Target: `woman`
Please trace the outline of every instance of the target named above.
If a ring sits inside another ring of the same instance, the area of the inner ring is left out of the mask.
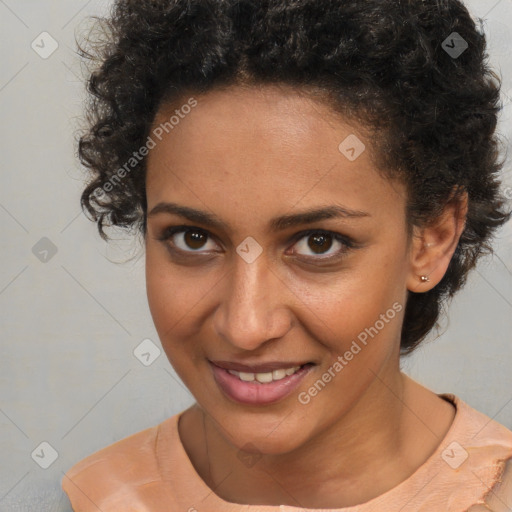
[[[510,216],[499,190],[500,163],[495,136],[500,82],[486,64],[485,39],[460,1],[224,0],[117,0],[108,21],[109,37],[98,55],[100,66],[90,77],[90,129],[80,140],[79,155],[92,174],[81,200],[105,239],[105,226],[137,227],[145,242],[148,302],[166,356],[197,401],[191,408],[90,455],[70,469],[61,483],[76,511],[294,511],[300,510],[387,511],[500,511],[512,508],[512,432],[450,394],[437,395],[400,372],[400,355],[411,353],[434,326],[443,303],[459,289],[496,231]]]

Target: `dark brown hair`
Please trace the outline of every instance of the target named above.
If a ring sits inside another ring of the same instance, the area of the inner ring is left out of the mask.
[[[101,20],[102,37],[90,38],[79,49],[80,54],[98,64],[88,78],[87,128],[79,140],[79,159],[89,170],[90,180],[81,197],[81,204],[98,226],[101,237],[108,239],[103,227],[118,226],[146,233],[145,157],[135,162],[127,172],[125,163],[145,144],[155,116],[161,104],[172,104],[192,93],[202,94],[219,87],[260,84],[283,84],[305,91],[320,91],[334,112],[338,112],[371,130],[375,151],[375,163],[388,177],[401,179],[408,187],[408,226],[428,224],[437,218],[455,192],[468,194],[468,213],[465,228],[445,276],[437,286],[425,293],[409,292],[401,338],[401,354],[410,353],[434,326],[444,302],[464,285],[468,272],[482,254],[492,252],[489,242],[494,232],[511,217],[499,189],[499,173],[502,167],[495,130],[500,107],[500,80],[487,64],[486,38],[461,1],[452,0],[116,0],[108,17]],[[457,55],[454,40],[465,41],[467,48]]]

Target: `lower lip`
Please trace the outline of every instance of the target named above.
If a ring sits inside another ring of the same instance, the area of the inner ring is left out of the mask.
[[[273,381],[269,383],[260,383],[256,381],[247,382],[241,380],[236,376],[231,374],[226,370],[210,363],[213,371],[214,378],[221,390],[230,398],[238,403],[254,405],[267,405],[281,400],[290,395],[298,386],[312,367],[312,365],[306,365],[293,374],[277,381]]]

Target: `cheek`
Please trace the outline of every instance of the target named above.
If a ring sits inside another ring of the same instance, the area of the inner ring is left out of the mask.
[[[198,274],[198,267],[178,267],[172,264],[166,256],[165,251],[149,246],[146,251],[146,288],[149,307],[156,327],[159,333],[163,338],[168,337],[171,331],[183,329],[185,325],[189,324],[189,316],[194,314],[194,309],[198,307],[202,300],[211,289],[212,285],[206,274],[204,278]]]
[[[182,281],[176,273],[170,272],[169,265],[152,256],[152,252],[148,250],[146,266],[146,283],[148,302],[153,321],[164,351],[170,363],[183,380],[188,376],[187,361],[191,361],[190,344],[184,343],[180,340],[186,339],[186,333],[182,332],[189,307],[182,291],[187,292],[187,288],[182,287]]]
[[[199,331],[204,328],[205,321],[213,311],[207,306],[208,298],[214,291],[216,283],[223,277],[206,269],[202,270],[200,266],[180,267],[172,264],[169,260],[166,252],[157,247],[147,247],[146,252],[146,288],[149,308],[163,348],[169,361],[183,380],[188,381],[186,377],[190,368],[204,360],[201,345],[193,342],[207,337]]]
[[[401,330],[401,318],[400,311],[405,303],[405,289],[400,275],[402,271],[399,264],[394,268],[389,268],[372,272],[370,264],[368,268],[360,268],[352,272],[341,273],[319,283],[297,279],[288,282],[294,296],[300,298],[300,305],[295,311],[301,323],[308,326],[313,338],[325,345],[334,354],[342,353],[350,347],[352,340],[360,339],[363,343],[366,338],[372,339],[377,328],[379,338],[394,343]]]
[[[174,307],[173,294],[178,284],[172,279],[164,262],[155,255],[156,251],[148,248],[146,250],[146,289],[148,300],[148,304],[156,327],[159,333],[162,328],[171,328],[176,310]]]
[[[308,385],[299,396],[299,402],[313,408],[318,412],[318,416],[325,425],[334,420],[342,411],[348,411],[357,401],[392,359],[398,350],[405,302],[403,296],[391,280],[383,281],[370,288],[366,279],[362,279],[360,287],[356,283],[333,286],[328,290],[319,288],[316,294],[309,288],[307,308],[310,320],[318,317],[322,321],[315,320],[315,329],[310,331],[310,336],[322,344],[324,355],[318,368]]]

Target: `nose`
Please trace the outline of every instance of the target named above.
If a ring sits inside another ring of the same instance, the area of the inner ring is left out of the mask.
[[[233,347],[249,351],[254,351],[270,340],[284,337],[291,327],[292,323],[292,314],[286,303],[287,292],[288,288],[270,267],[263,254],[250,264],[237,256],[231,272],[226,276],[220,289],[220,295],[219,304],[214,313],[214,326],[217,334]]]

